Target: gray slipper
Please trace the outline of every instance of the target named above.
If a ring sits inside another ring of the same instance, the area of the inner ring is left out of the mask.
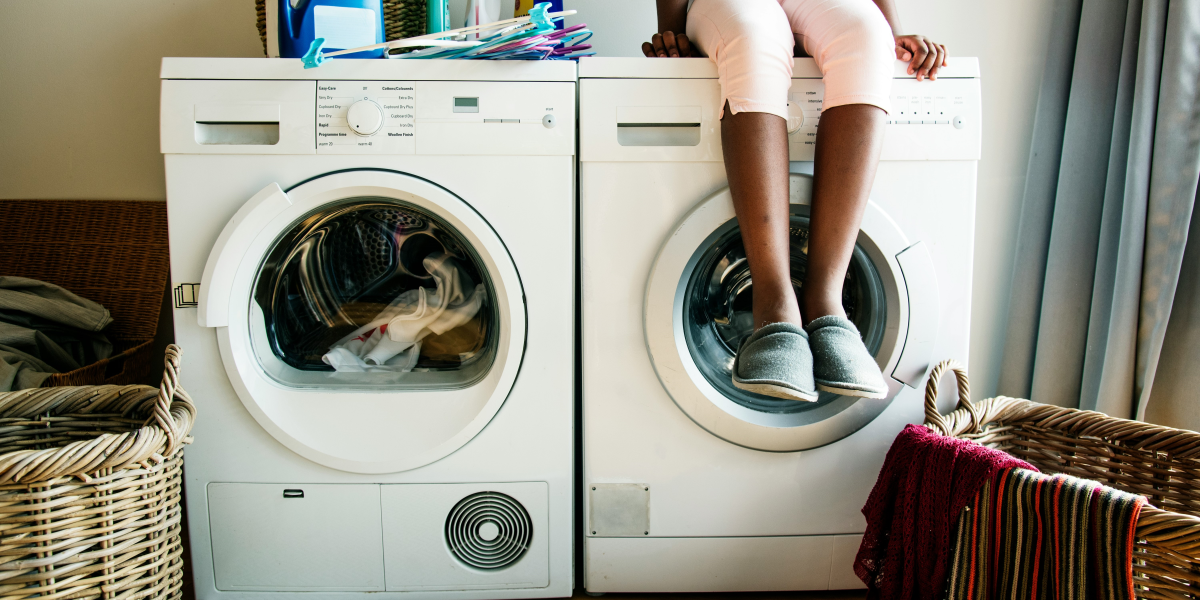
[[[803,328],[789,323],[773,323],[760,328],[744,340],[735,357],[732,376],[734,386],[746,391],[789,400],[813,402],[818,399],[812,373],[813,360],[806,333]]]
[[[888,388],[877,364],[866,348],[855,325],[846,318],[830,315],[815,319],[804,327],[809,336],[814,365],[814,378],[817,389],[843,395],[881,399],[887,396]]]

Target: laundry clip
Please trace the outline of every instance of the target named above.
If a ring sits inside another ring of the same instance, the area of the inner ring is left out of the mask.
[[[525,16],[479,25],[450,30],[360,47],[329,52],[323,52],[324,38],[315,38],[301,60],[305,69],[315,68],[324,63],[325,59],[343,55],[373,50],[418,47],[449,49],[468,49],[483,45],[484,41],[445,39],[501,29],[515,29],[528,24],[534,25],[531,29],[522,33],[526,35],[543,35],[554,30],[553,18],[574,15],[577,11],[572,10],[548,13],[549,3],[539,3]]]

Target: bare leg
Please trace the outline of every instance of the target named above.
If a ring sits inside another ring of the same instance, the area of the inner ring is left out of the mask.
[[[805,322],[827,315],[845,316],[842,304],[842,288],[865,208],[874,179],[881,149],[885,112],[876,106],[864,104],[835,106],[821,113],[817,136],[807,271],[802,291]],[[750,257],[752,274],[755,282],[756,317],[758,280],[753,269],[755,257]]]
[[[734,206],[745,247],[753,284],[753,312],[755,329],[778,321],[801,325],[801,316],[797,299],[792,286],[790,264],[788,152],[786,122],[779,116],[767,113],[745,112],[733,114],[727,103],[721,125],[724,160]]]

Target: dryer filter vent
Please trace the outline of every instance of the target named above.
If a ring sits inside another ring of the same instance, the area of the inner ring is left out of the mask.
[[[446,541],[455,557],[470,567],[486,570],[502,569],[514,564],[522,558],[529,548],[533,535],[532,519],[524,506],[510,496],[497,492],[486,491],[470,495],[456,504],[447,517],[445,528]]]

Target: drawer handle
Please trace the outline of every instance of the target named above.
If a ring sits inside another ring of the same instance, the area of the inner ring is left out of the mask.
[[[300,489],[285,489],[283,492],[283,498],[304,498],[304,491]]]

